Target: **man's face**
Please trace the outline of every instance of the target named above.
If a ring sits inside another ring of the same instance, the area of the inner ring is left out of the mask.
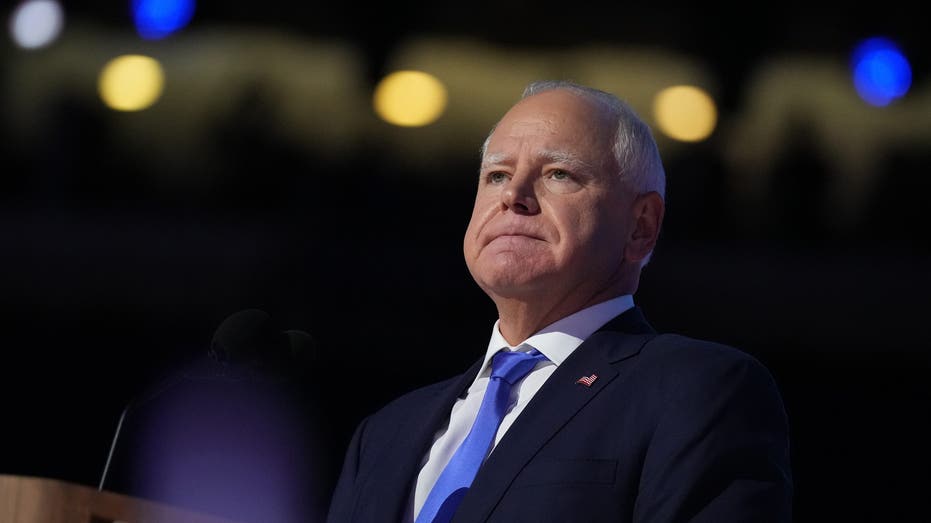
[[[633,195],[619,181],[616,161],[612,153],[613,128],[592,102],[566,91],[554,89],[525,99],[512,108],[496,126],[483,159],[473,213],[464,238],[464,258],[474,279],[491,296],[523,300],[572,298],[585,301],[618,287],[626,237],[632,220],[629,216]]]

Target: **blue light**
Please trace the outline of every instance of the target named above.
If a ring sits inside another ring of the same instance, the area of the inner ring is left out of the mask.
[[[853,52],[852,63],[854,84],[861,98],[872,105],[879,106],[885,106],[906,94],[911,84],[911,69],[907,59],[895,43],[886,38],[877,37],[864,40]]]
[[[132,10],[137,31],[145,39],[160,39],[176,31],[189,23],[194,13],[194,0],[132,0]]]

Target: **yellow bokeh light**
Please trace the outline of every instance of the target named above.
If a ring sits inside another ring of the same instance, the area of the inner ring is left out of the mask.
[[[681,85],[666,88],[659,92],[653,100],[653,109],[655,119],[661,132],[673,139],[686,142],[697,142],[706,139],[713,131],[717,122],[717,108],[711,96],[698,87]]]
[[[98,85],[100,97],[108,107],[121,111],[137,111],[149,107],[156,102],[162,93],[164,82],[164,76],[162,68],[158,61],[150,57],[139,55],[124,55],[113,59],[104,66],[100,74]]]
[[[383,78],[376,87],[373,99],[375,112],[384,120],[395,125],[412,127],[428,125],[438,119],[445,109],[447,101],[447,91],[443,84],[432,75],[418,71],[397,71]]]

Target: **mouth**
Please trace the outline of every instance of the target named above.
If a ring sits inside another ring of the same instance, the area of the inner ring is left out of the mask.
[[[488,244],[498,241],[523,241],[528,240],[543,241],[543,238],[533,234],[517,232],[507,232],[494,235],[489,239]]]
[[[485,246],[494,242],[499,242],[503,241],[512,242],[526,242],[532,240],[537,241],[546,242],[547,240],[541,225],[527,220],[511,220],[493,221],[485,227],[483,227],[480,245]]]
[[[540,240],[543,238],[530,234],[520,233],[503,233],[495,236],[493,239],[502,238],[513,237],[526,238]]]

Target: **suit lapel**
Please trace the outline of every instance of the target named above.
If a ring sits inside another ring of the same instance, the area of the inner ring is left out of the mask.
[[[416,411],[409,411],[405,419],[400,422],[394,436],[377,461],[365,487],[361,491],[368,502],[360,505],[368,515],[364,517],[356,516],[353,520],[376,521],[386,520],[400,521],[403,517],[418,475],[422,457],[429,452],[436,431],[446,423],[453,405],[457,398],[470,386],[482,363],[480,359],[465,373],[449,382],[448,386],[438,389],[436,395],[425,403]],[[395,516],[387,519],[386,514]]]
[[[578,412],[620,374],[614,364],[637,354],[646,341],[655,334],[638,309],[634,308],[620,315],[593,334],[564,361],[548,379],[504,436],[481,469],[459,507],[453,522],[473,522],[485,520],[518,474],[541,448]],[[587,377],[593,374],[598,377],[588,386],[576,382],[583,376]]]

